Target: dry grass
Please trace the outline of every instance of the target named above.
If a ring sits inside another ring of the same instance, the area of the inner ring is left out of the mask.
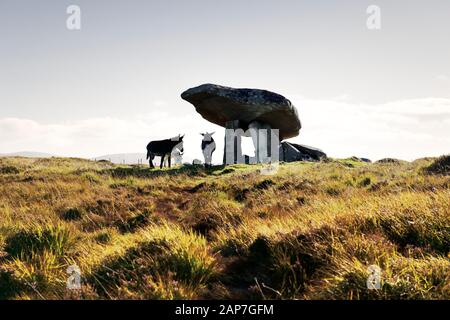
[[[0,299],[219,299],[238,298],[273,299],[450,299],[450,178],[448,174],[448,156],[437,159],[423,159],[412,162],[385,162],[369,164],[350,159],[313,163],[282,164],[275,175],[260,175],[258,166],[215,167],[207,170],[197,167],[156,170],[75,159],[42,159],[0,158]],[[81,291],[66,290],[67,267],[76,263],[82,271],[83,284]],[[368,265],[379,265],[382,271],[381,290],[367,290]]]

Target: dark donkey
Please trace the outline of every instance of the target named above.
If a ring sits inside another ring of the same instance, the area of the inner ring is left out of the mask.
[[[171,154],[174,149],[178,149],[182,155],[183,151],[183,140],[184,136],[178,135],[179,136],[169,139],[162,140],[156,141],[151,141],[147,146],[147,159],[149,159],[149,163],[151,168],[155,168],[152,161],[155,156],[161,156],[161,161],[160,168],[162,168],[164,163],[164,158],[168,155],[168,163],[169,169],[171,166]]]

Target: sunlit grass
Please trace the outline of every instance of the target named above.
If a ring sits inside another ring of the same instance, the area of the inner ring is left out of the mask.
[[[281,164],[274,175],[261,175],[261,165],[218,166],[206,170],[200,166],[151,170],[142,166],[118,166],[105,162],[58,158],[44,159],[0,158],[0,299],[201,299],[206,298],[311,299],[449,299],[450,202],[450,178],[448,174],[448,157],[437,159],[425,159],[409,162],[367,164],[352,158],[315,163],[304,162]],[[66,288],[67,266],[78,264],[82,273],[82,289],[74,292]],[[382,269],[381,290],[368,290],[366,284],[369,265],[377,265]]]

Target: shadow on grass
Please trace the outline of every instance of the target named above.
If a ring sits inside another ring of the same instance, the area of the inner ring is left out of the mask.
[[[24,284],[14,277],[12,273],[5,270],[0,269],[0,300],[12,299],[13,298],[19,294],[22,293],[27,290],[27,288]]]
[[[147,167],[139,167],[135,166],[131,167],[120,167],[109,169],[102,170],[101,173],[109,174],[116,178],[136,177],[139,178],[149,178],[163,176],[172,176],[183,175],[194,176],[217,175],[221,175],[231,173],[236,170],[232,168],[228,168],[224,165],[220,165],[214,166],[210,168],[205,168],[200,165],[194,165],[190,166],[184,166],[173,168],[168,168],[158,169],[160,168],[151,169]]]

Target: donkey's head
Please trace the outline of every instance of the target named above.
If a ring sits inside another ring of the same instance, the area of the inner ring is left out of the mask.
[[[212,137],[212,136],[215,132],[210,133],[206,132],[204,133],[200,133],[203,137],[203,141],[209,142],[213,140]]]
[[[174,151],[178,151],[180,155],[182,155],[184,151],[183,144],[183,139],[185,135],[183,134],[184,135],[179,134],[178,136],[171,138],[171,139],[175,144],[173,148]]]

